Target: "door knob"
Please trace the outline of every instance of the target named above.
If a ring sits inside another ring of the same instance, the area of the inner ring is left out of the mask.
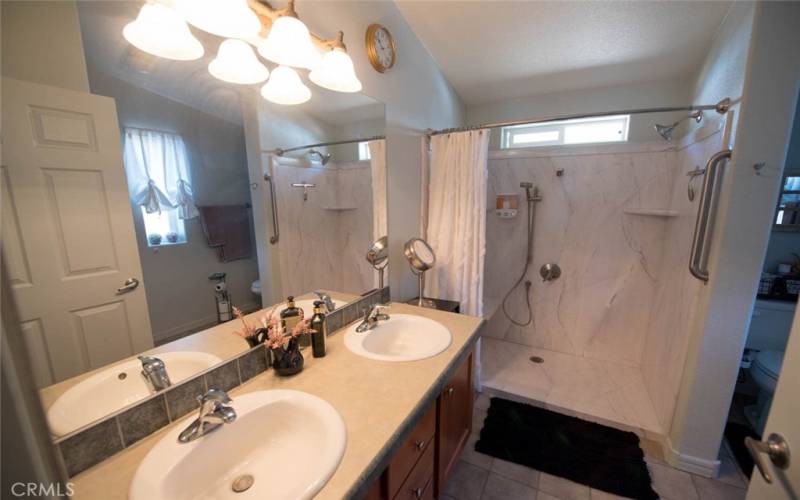
[[[764,459],[763,455],[766,454],[774,466],[784,470],[788,468],[790,460],[790,453],[788,444],[782,436],[773,432],[768,437],[766,441],[758,441],[749,437],[745,438],[745,444],[754,462],[762,476],[767,483],[772,483],[773,477],[769,467]]]
[[[117,291],[118,294],[125,293],[129,292],[137,288],[139,284],[139,280],[135,278],[129,278],[124,282],[123,286],[118,288]]]

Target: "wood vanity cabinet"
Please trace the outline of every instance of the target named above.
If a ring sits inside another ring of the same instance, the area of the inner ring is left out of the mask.
[[[472,352],[457,369],[442,391],[422,417],[391,459],[389,464],[379,479],[375,481],[365,496],[365,500],[429,500],[439,497],[454,468],[471,432],[472,412],[474,397],[472,386]]]

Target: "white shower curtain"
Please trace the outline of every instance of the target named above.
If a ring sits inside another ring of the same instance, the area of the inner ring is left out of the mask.
[[[483,274],[485,251],[485,232],[487,200],[487,167],[489,130],[477,130],[468,132],[437,135],[431,138],[431,158],[427,239],[436,254],[437,261],[435,267],[426,273],[426,296],[460,301],[462,313],[481,317],[483,306]]]
[[[385,140],[375,140],[368,143],[370,155],[371,174],[372,180],[373,236],[373,241],[387,235],[387,196],[386,173],[385,146]]]
[[[436,265],[426,273],[425,296],[460,301],[460,312],[481,318],[483,311],[483,295],[487,199],[489,130],[478,130],[459,133],[432,136],[431,141],[431,161],[429,191],[427,239],[436,254]],[[481,391],[481,347],[479,339],[476,345],[473,366],[473,384],[476,391]]]

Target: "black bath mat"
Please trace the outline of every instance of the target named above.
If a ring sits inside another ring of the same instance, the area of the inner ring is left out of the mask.
[[[725,427],[724,435],[727,440],[736,461],[744,474],[749,478],[751,475],[754,467],[754,463],[744,443],[745,437],[750,437],[757,440],[761,440],[761,436],[758,436],[757,433],[748,426],[733,422],[728,422]]]
[[[644,500],[657,500],[658,496],[651,486],[651,479],[638,438],[634,433],[622,431],[539,408],[498,398],[492,398],[489,410],[475,447],[476,451],[538,470],[617,495]]]

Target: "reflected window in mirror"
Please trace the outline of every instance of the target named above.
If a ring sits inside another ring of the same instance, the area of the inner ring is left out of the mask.
[[[779,198],[775,221],[776,227],[785,230],[800,231],[800,171],[794,170],[785,174]]]
[[[366,142],[360,142],[358,145],[359,160],[362,161],[367,160],[371,160],[370,148],[369,147],[369,142],[365,141]]]

